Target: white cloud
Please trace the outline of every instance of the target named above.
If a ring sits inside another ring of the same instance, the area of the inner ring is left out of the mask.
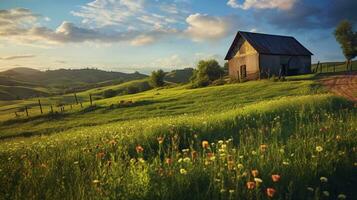
[[[150,44],[154,42],[155,40],[156,39],[152,36],[146,35],[139,35],[139,36],[135,38],[131,41],[131,45],[136,46],[140,46]]]
[[[0,57],[0,60],[11,60],[20,59],[27,58],[31,58],[35,57],[35,55],[29,54],[27,55],[16,55],[10,56]]]
[[[151,66],[156,68],[171,69],[185,68],[186,67],[191,66],[191,63],[188,63],[188,60],[183,59],[182,57],[176,54],[175,54],[168,57],[156,59],[155,61],[151,63]]]
[[[230,7],[235,8],[249,9],[253,8],[258,9],[271,9],[290,10],[298,0],[245,0],[242,5],[238,3],[237,0],[229,0],[227,3]]]
[[[229,17],[225,17],[211,16],[205,14],[201,14],[197,13],[197,14],[190,15],[186,20],[188,26],[185,32],[188,35],[195,41],[201,41],[209,39],[219,39],[228,35],[232,28],[232,22],[230,18]]]
[[[74,16],[81,17],[84,24],[94,27],[106,27],[110,26],[115,29],[123,31],[128,29],[128,27],[133,28],[133,24],[137,30],[145,31],[157,29],[164,30],[172,29],[170,28],[179,21],[184,19],[183,12],[179,9],[179,5],[173,4],[168,4],[160,2],[144,0],[96,0],[82,6],[78,11],[73,11],[71,12]]]

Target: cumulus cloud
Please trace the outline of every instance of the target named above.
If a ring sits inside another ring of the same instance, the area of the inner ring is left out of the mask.
[[[187,5],[187,1],[161,2],[159,3],[155,0],[95,0],[82,6],[76,11],[72,11],[72,15],[82,18],[82,23],[77,24],[68,21],[64,21],[56,28],[50,28],[44,25],[50,18],[37,14],[28,9],[21,8],[17,8],[5,10],[0,10],[0,39],[13,42],[40,47],[52,44],[94,42],[107,43],[124,42],[134,46],[147,45],[163,39],[167,37],[173,37],[180,36],[191,39],[195,41],[212,40],[219,39],[228,35],[238,20],[230,16],[211,16],[199,13],[190,15],[182,8]]]
[[[246,0],[241,4],[238,3],[237,0],[229,0],[226,4],[233,8],[241,8],[246,10],[249,9],[253,8],[258,9],[275,9],[286,10],[290,10],[296,2],[298,0]]]
[[[129,28],[139,30],[151,30],[155,29],[166,30],[171,29],[172,25],[183,19],[183,12],[180,8],[184,3],[179,4],[181,5],[158,2],[153,0],[102,0],[95,0],[80,7],[79,11],[73,11],[71,12],[74,16],[81,17],[83,23],[95,27],[113,27],[116,29],[125,30]]]
[[[188,25],[187,30],[186,28],[185,33],[191,37],[194,41],[200,41],[210,39],[218,39],[224,37],[228,35],[232,29],[232,21],[230,17],[226,17],[210,16],[206,14],[202,14],[196,13],[198,14],[194,14],[187,17],[186,21]]]
[[[13,60],[27,58],[32,58],[36,56],[34,55],[28,54],[30,55],[16,55],[10,56],[0,57],[0,60]]]
[[[7,41],[11,40],[20,43],[32,44],[43,43],[54,43],[58,44],[63,43],[99,42],[107,43],[120,42],[128,42],[136,46],[153,42],[156,39],[176,32],[176,30],[152,29],[145,32],[144,36],[142,31],[135,30],[113,31],[109,31],[99,28],[82,27],[70,22],[64,21],[55,29],[51,29],[41,25],[39,22],[41,16],[33,13],[27,9],[15,8],[17,9],[4,10],[0,10],[0,39],[4,39]]]

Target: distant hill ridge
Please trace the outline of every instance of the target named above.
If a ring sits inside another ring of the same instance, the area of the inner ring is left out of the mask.
[[[88,68],[84,69],[62,69],[42,71],[37,70],[29,68],[14,68],[3,72],[0,72],[0,76],[9,78],[13,80],[24,82],[29,82],[33,84],[50,84],[51,86],[62,85],[78,84],[83,83],[97,83],[115,79],[121,79],[122,81],[126,81],[144,78],[148,76],[138,73],[139,72],[133,73],[111,72],[96,69],[92,69]]]
[[[87,69],[62,69],[42,71],[30,68],[20,67],[1,72],[0,73],[0,100],[10,100],[31,98],[41,96],[50,96],[56,94],[61,94],[84,91],[95,88],[115,85],[119,85],[122,83],[135,80],[139,80],[149,77],[138,72],[130,73],[117,72],[86,68]],[[186,68],[171,71],[166,73],[165,77],[165,81],[173,83],[187,83],[194,72],[192,68]]]

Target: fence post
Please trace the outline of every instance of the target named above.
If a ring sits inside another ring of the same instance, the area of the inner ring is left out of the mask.
[[[333,71],[334,72],[336,72],[336,64],[334,64]]]
[[[93,95],[89,94],[90,99],[90,103],[91,107],[93,105],[92,102],[93,104],[92,100],[92,96]]]
[[[43,114],[43,112],[41,102],[39,98],[38,101],[38,102],[40,109],[41,114]]]
[[[29,116],[28,111],[27,105],[26,107],[25,105],[25,110],[27,118]]]
[[[80,102],[80,105],[82,109],[83,107],[82,102]]]
[[[49,112],[53,113],[53,106],[51,104],[50,107],[51,111]]]
[[[74,93],[75,100],[77,105],[78,105],[78,99],[76,93]]]

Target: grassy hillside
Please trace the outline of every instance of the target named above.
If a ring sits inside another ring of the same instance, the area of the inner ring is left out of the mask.
[[[302,80],[283,82],[274,82],[266,80],[262,81],[254,81],[245,83],[195,89],[189,89],[185,86],[163,89],[157,89],[130,95],[119,96],[111,98],[95,100],[94,102],[97,107],[92,111],[84,110],[78,105],[73,106],[72,111],[68,105],[65,109],[68,111],[63,119],[66,123],[59,123],[46,117],[35,117],[39,115],[39,110],[36,99],[1,107],[4,113],[12,108],[26,105],[33,108],[29,110],[30,116],[36,118],[27,122],[26,116],[24,123],[20,117],[21,127],[17,128],[17,123],[11,123],[1,127],[3,131],[1,137],[16,135],[46,134],[74,127],[91,126],[110,122],[155,117],[210,112],[214,113],[241,107],[261,101],[290,96],[295,96],[319,93],[324,92],[313,80]],[[59,102],[70,101],[74,103],[74,98],[72,94],[67,96],[45,98],[41,99],[43,105],[43,109],[48,113],[50,109],[47,105],[55,105]],[[89,91],[77,94],[80,100],[85,102],[84,107],[89,106],[88,93],[99,94],[104,90],[93,89]],[[132,105],[122,107],[118,105],[120,101],[133,101]],[[9,112],[1,117],[3,120],[9,118],[14,120],[14,113]],[[20,113],[24,118],[24,112]],[[111,88],[115,89],[116,85]],[[36,124],[35,128],[32,124]],[[60,109],[54,108],[58,111]]]
[[[29,68],[15,68],[0,73],[0,85],[6,87],[18,87],[25,88],[22,94],[19,88],[14,88],[17,92],[12,95],[8,94],[7,90],[0,89],[1,97],[0,95],[0,100],[14,100],[20,98],[30,98],[34,96],[46,96],[55,94],[59,94],[82,91],[94,88],[123,83],[127,81],[141,79],[148,76],[138,73],[134,73],[130,74],[118,72],[110,72],[94,69],[75,69],[73,70],[65,69],[41,71]],[[36,88],[40,88],[39,87],[47,89],[46,93],[39,93]],[[28,91],[33,90],[33,95],[29,95]]]
[[[351,102],[327,93],[316,81],[313,75],[289,77],[287,82],[258,81],[195,89],[188,89],[187,85],[176,87],[151,90],[140,93],[95,100],[96,107],[88,107],[87,101],[83,109],[78,106],[61,114],[39,116],[31,110],[31,117],[7,120],[1,124],[0,157],[0,195],[6,199],[48,198],[59,199],[336,199],[346,197],[353,199],[357,194],[354,189],[357,179],[355,153],[357,142],[357,111]],[[21,104],[32,104],[31,100],[24,102],[2,103],[3,107],[9,108]],[[42,98],[43,103],[50,102],[51,98]],[[118,104],[122,100],[131,104]],[[85,95],[93,90],[78,95]]]
[[[188,83],[193,74],[193,69],[191,68],[186,68],[184,69],[178,70],[174,70],[170,72],[165,75],[165,81],[176,83]]]
[[[327,73],[338,72],[342,72],[346,71],[346,63],[344,62],[323,62],[319,64],[322,65],[322,71],[319,70],[321,70],[320,68],[316,71],[319,73]],[[353,60],[355,61],[352,61],[352,69],[353,71],[357,71],[357,60]],[[313,71],[316,70],[317,64],[318,63],[316,63],[312,65],[312,69]]]

